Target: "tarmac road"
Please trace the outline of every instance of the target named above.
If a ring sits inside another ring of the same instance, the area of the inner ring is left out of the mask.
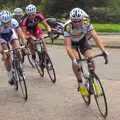
[[[92,104],[88,107],[85,105],[80,94],[77,91],[77,83],[72,71],[71,66],[71,61],[70,61],[66,52],[63,46],[53,46],[49,45],[49,53],[54,64],[54,65],[56,72],[57,80],[56,84],[54,84],[50,81],[46,71],[46,76],[43,78],[40,77],[36,70],[35,70],[31,67],[26,58],[25,69],[27,82],[28,92],[29,97],[27,102],[24,102],[24,101],[21,96],[20,93],[16,92],[8,85],[7,80],[6,73],[3,64],[3,62],[0,62],[0,78],[1,82],[0,87],[0,120],[103,120],[100,116],[97,107],[93,98],[92,99]],[[118,49],[107,49],[110,53],[109,60],[110,60],[108,65],[105,65],[103,59],[97,59],[96,64],[96,71],[101,79],[102,79],[102,84],[103,82],[107,98],[109,110],[108,116],[106,120],[119,120],[120,118],[120,50]],[[96,49],[93,49],[97,54],[98,50]]]

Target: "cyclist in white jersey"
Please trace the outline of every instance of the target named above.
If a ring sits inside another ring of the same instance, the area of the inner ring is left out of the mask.
[[[83,10],[79,8],[75,8],[71,10],[70,15],[70,20],[66,22],[65,26],[64,27],[64,42],[67,52],[70,57],[72,61],[72,65],[73,71],[77,78],[78,83],[78,87],[77,90],[79,91],[83,91],[83,94],[86,93],[86,89],[84,88],[80,73],[79,68],[77,61],[78,58],[79,60],[77,49],[76,51],[76,47],[79,47],[81,53],[85,56],[93,56],[94,54],[92,50],[92,48],[90,44],[90,38],[93,38],[97,45],[100,49],[106,55],[108,54],[105,49],[104,46],[103,41],[98,35],[94,29],[94,27],[90,24],[90,20],[88,14]]]
[[[4,62],[8,75],[8,81],[11,85],[13,84],[12,77],[11,62],[11,58],[7,53],[6,55],[3,51],[8,49],[8,47],[7,43],[10,43],[13,49],[14,48],[18,48],[20,45],[18,39],[18,34],[23,40],[24,38],[24,36],[21,29],[20,30],[19,23],[18,24],[17,20],[14,19],[9,11],[4,10],[4,11],[1,12],[0,21],[0,44],[2,48],[1,52],[2,56],[2,58]]]

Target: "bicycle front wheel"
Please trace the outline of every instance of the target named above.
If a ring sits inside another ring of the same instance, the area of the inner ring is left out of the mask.
[[[19,82],[18,80],[19,84],[19,85],[21,89],[21,93],[25,101],[27,101],[28,97],[27,88],[26,84],[25,77],[22,67],[21,63],[19,63],[19,65],[17,69],[18,76],[19,78]]]
[[[13,76],[14,88],[17,92],[18,90],[18,82],[19,78],[17,72],[18,71],[13,71],[12,75],[13,73]]]
[[[45,61],[46,65],[46,68],[49,76],[52,82],[55,83],[56,81],[56,77],[55,70],[53,66],[52,62],[48,54],[46,52],[45,54],[45,59],[46,63]]]
[[[29,54],[27,54],[27,57],[30,64],[33,68],[35,68],[34,61],[33,63],[32,55],[29,49]]]
[[[107,102],[104,90],[101,82],[98,76],[94,73],[93,84],[92,83],[94,91],[94,96],[96,103],[98,107],[98,109],[103,117],[106,118],[108,113],[108,109]]]
[[[28,97],[27,88],[25,80],[25,78],[22,74],[20,77],[19,75],[19,83],[21,90],[22,95],[25,101],[27,101]]]
[[[83,96],[82,94],[82,97],[86,105],[89,106],[91,102],[91,98],[90,89],[91,85],[90,87],[90,81],[87,77],[86,79],[84,75],[83,76],[83,71],[81,67],[81,76],[82,80],[85,84],[85,86],[87,89],[89,94],[87,96]]]
[[[36,52],[36,56],[35,65],[37,70],[41,77],[44,77],[44,72],[43,59],[42,61],[43,57],[42,59],[42,53],[38,52]]]

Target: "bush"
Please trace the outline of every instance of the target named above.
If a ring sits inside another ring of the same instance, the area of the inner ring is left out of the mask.
[[[92,9],[89,13],[91,18],[93,22],[104,23],[120,23],[120,11],[119,13],[120,9],[119,8],[115,9],[116,8],[96,8]]]

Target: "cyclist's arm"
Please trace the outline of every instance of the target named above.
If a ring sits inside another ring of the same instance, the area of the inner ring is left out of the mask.
[[[21,38],[22,44],[24,44],[25,38],[23,33],[21,29],[17,20],[16,19],[12,19],[12,21],[11,22],[13,27],[16,31],[18,36]]]
[[[0,43],[0,53],[2,53],[2,47]]]
[[[27,30],[27,21],[28,17],[27,16],[22,20],[21,24],[21,28],[23,33],[26,39],[27,37],[28,39],[29,33]]]
[[[42,22],[45,26],[48,32],[51,32],[51,28],[47,23],[44,16],[40,13],[38,14],[37,14]]]
[[[100,51],[105,51],[105,47],[104,46],[103,41],[99,36],[95,30],[92,30],[91,33],[92,37],[96,43],[96,45],[102,50]]]
[[[28,34],[27,27],[25,26],[23,26],[21,27],[24,34],[27,39]]]
[[[19,36],[21,40],[23,45],[25,44],[25,36],[21,28],[20,27],[16,29],[16,31]]]
[[[72,48],[72,44],[71,39],[70,37],[65,37],[64,39],[64,43],[66,50],[68,54],[71,59],[72,60],[76,59],[76,57]]]
[[[51,28],[44,19],[43,21],[43,25],[44,24],[48,32],[51,32]]]
[[[71,59],[72,60],[76,59],[76,54],[75,56],[74,51],[72,47],[72,40],[71,33],[70,32],[72,28],[71,25],[71,21],[67,21],[64,27],[64,43],[66,50],[68,54]]]

